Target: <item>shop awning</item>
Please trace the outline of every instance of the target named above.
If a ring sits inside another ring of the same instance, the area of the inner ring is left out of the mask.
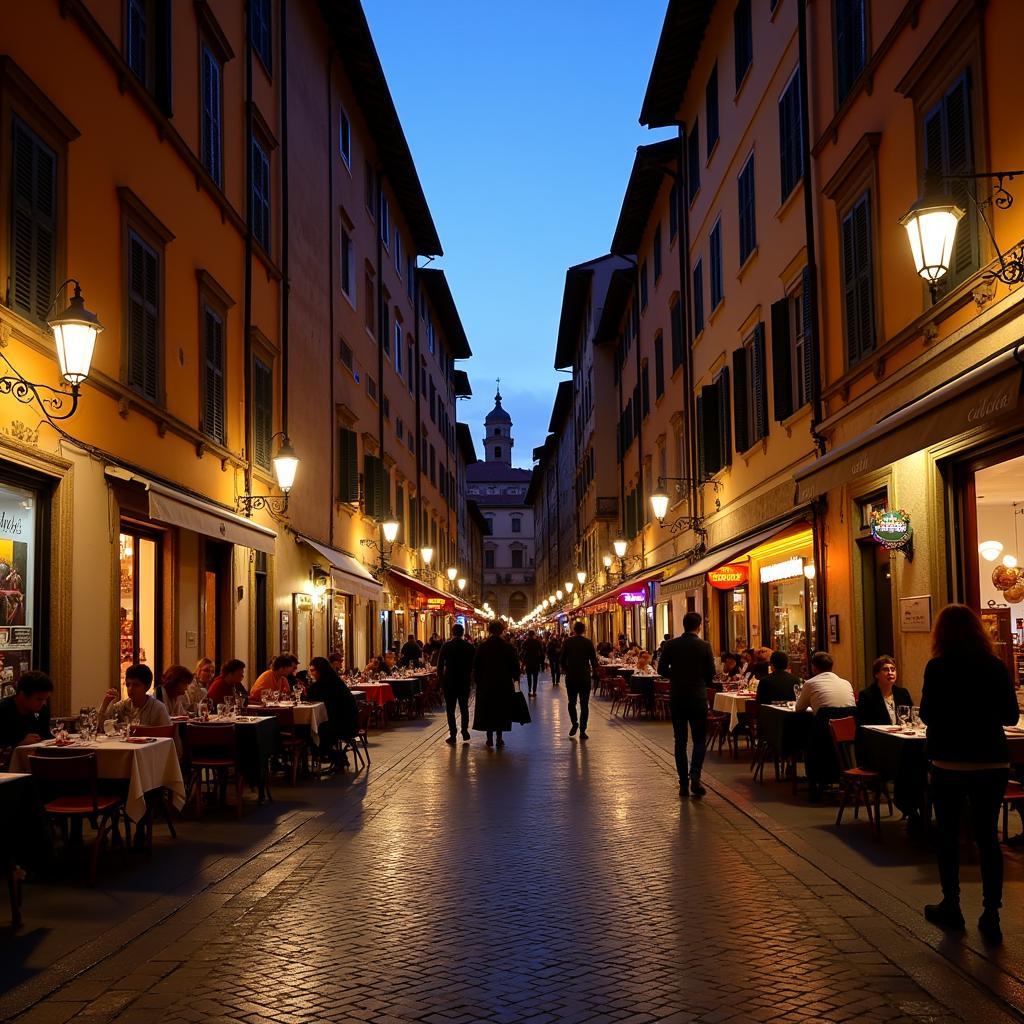
[[[797,485],[797,501],[801,503],[930,446],[982,425],[988,425],[1012,414],[1018,408],[1024,366],[1017,355],[1017,343],[885,417],[853,440],[837,447],[794,474]]]
[[[272,554],[275,550],[276,533],[272,530],[185,492],[143,477],[119,466],[107,465],[104,474],[111,480],[137,487],[146,494],[148,517],[155,521],[189,530],[222,541]]]
[[[389,567],[389,572],[401,584],[430,602],[433,606],[425,610],[430,610],[450,612],[455,611],[455,598],[451,595],[428,584],[393,567]]]
[[[311,548],[324,558],[331,566],[332,589],[370,600],[379,600],[383,587],[359,561],[347,553],[331,548],[303,535],[296,534],[296,538]]]
[[[795,525],[810,529],[810,524],[800,519],[780,524],[776,524],[761,531],[726,543],[708,553],[701,559],[693,563],[663,582],[661,588],[662,594],[676,593],[703,586],[706,573],[715,569],[788,531],[792,531]]]
[[[611,589],[589,600],[575,611],[580,614],[605,609],[600,606],[616,602],[620,594],[627,591],[633,591],[645,587],[649,584],[658,580],[662,574],[658,573],[650,574],[623,582]]]

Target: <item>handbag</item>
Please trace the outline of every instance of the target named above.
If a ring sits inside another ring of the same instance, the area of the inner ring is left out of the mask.
[[[523,725],[530,724],[532,721],[525,695],[519,690],[515,690],[509,698],[509,717],[511,721]]]

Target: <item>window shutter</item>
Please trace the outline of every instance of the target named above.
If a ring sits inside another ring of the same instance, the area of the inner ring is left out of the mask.
[[[789,300],[784,298],[773,303],[771,307],[771,333],[774,407],[776,420],[781,421],[786,419],[793,413],[792,374],[792,355],[790,335],[789,308]]]
[[[159,401],[160,374],[159,369],[159,256],[133,232],[129,232],[128,343],[128,385],[153,402]]]
[[[625,525],[627,537],[632,538],[636,533],[635,510],[634,495],[632,491],[626,496],[625,507]]]
[[[414,548],[419,546],[419,510],[418,499],[411,496],[409,498],[409,514],[407,526],[407,537],[406,541],[407,545]]]
[[[969,76],[966,72],[949,91],[944,100],[946,135],[947,174],[971,174],[974,169],[971,131]],[[959,225],[952,255],[950,271],[953,279],[951,283],[959,283],[972,273],[979,265],[978,225],[976,209],[970,198],[970,181],[950,181],[952,197],[966,212]]]
[[[683,343],[682,318],[681,301],[677,299],[670,309],[671,323],[672,373],[683,363]]]
[[[802,397],[801,406],[811,401],[818,374],[817,353],[812,342],[812,280],[809,266],[804,266],[802,274],[801,315],[801,326],[804,342],[803,346],[804,358],[802,369]]]
[[[703,387],[701,395],[700,442],[703,453],[704,470],[707,476],[713,475],[723,468],[722,452],[724,431],[721,416],[720,381]]]
[[[273,431],[273,371],[271,366],[259,358],[253,358],[253,421],[254,459],[256,464],[267,471],[272,468],[272,455],[271,451]]]
[[[706,86],[705,97],[706,145],[706,155],[710,157],[711,152],[719,137],[719,105],[717,67],[717,62],[713,67]]]
[[[364,511],[379,523],[386,515],[385,503],[383,463],[379,458],[371,455],[364,455],[364,482],[365,492]]]
[[[700,140],[698,123],[695,118],[687,139],[687,202],[692,203],[700,187]]]
[[[665,390],[664,344],[663,336],[659,331],[654,340],[655,348],[655,383],[656,397],[659,399]]]
[[[204,358],[202,430],[209,437],[221,444],[225,443],[224,341],[223,320],[212,308],[203,306],[203,346]]]
[[[13,307],[28,318],[38,322],[44,321],[54,294],[55,283],[56,241],[56,184],[57,156],[19,118],[13,117],[11,294]]]
[[[799,66],[794,76],[779,102],[780,155],[781,199],[785,201],[803,176],[802,128],[800,113],[800,104],[802,83]]]
[[[650,409],[649,366],[645,364],[643,368],[643,373],[641,381],[642,389],[642,418],[646,418],[649,413]]]
[[[734,395],[733,399],[735,424],[735,441],[737,452],[741,453],[747,450],[751,443],[751,439],[748,434],[748,415],[749,387],[747,359],[747,350],[744,346],[733,352],[733,383]]]
[[[697,427],[696,447],[698,479],[702,481],[707,477],[707,468],[703,392],[696,397],[695,406],[695,415]]]
[[[865,194],[844,218],[842,226],[842,241],[845,315],[848,365],[853,365],[874,349],[874,324],[870,211],[870,194]]]
[[[203,46],[201,55],[202,97],[202,161],[209,174],[218,185],[222,183],[221,163],[221,69],[213,53],[207,46]]]
[[[357,503],[359,499],[358,480],[358,441],[356,432],[343,427],[339,431],[339,501]]]
[[[642,408],[641,383],[638,381],[634,388],[632,402],[633,422],[630,437],[631,439],[640,433],[643,413]]]
[[[718,419],[720,435],[719,440],[719,468],[725,468],[731,464],[732,444],[730,406],[730,372],[727,365],[719,372],[717,393],[718,403]]]
[[[750,353],[751,357],[750,373],[752,385],[753,413],[752,424],[754,432],[754,440],[765,438],[768,434],[768,402],[766,372],[765,339],[765,329],[763,321],[756,325]]]

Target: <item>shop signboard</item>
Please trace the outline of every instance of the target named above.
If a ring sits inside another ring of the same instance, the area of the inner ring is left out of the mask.
[[[627,607],[646,604],[647,596],[646,586],[638,589],[623,591],[618,596],[618,601],[621,606]]]
[[[899,602],[900,608],[900,624],[903,632],[930,632],[932,624],[931,609],[931,599],[929,595],[901,598]]]
[[[427,596],[424,602],[424,606],[427,611],[436,612],[444,612],[450,610],[451,603],[447,598],[441,597]]]
[[[874,540],[888,550],[904,550],[910,546],[913,534],[909,513],[902,509],[879,509],[872,512],[870,530]]]
[[[730,590],[748,583],[749,573],[749,567],[744,564],[730,564],[708,572],[707,579],[711,586],[720,590]]]

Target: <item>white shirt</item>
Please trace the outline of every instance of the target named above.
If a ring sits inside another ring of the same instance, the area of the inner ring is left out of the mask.
[[[851,683],[829,670],[808,678],[805,682],[795,706],[797,712],[811,707],[815,714],[822,708],[852,708],[856,706],[856,701]]]

